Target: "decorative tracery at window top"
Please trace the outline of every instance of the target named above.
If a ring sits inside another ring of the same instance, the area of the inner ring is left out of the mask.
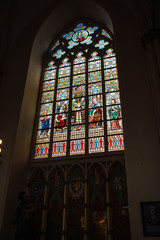
[[[95,25],[79,23],[73,30],[64,34],[54,43],[49,52],[48,57],[47,64],[44,70],[41,99],[36,137],[35,152],[34,159],[42,158],[87,154],[111,151],[118,151],[124,149],[122,117],[120,101],[118,77],[116,59],[113,42],[113,35],[108,31]]]

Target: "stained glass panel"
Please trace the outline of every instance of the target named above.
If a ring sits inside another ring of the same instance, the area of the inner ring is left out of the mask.
[[[72,116],[71,123],[73,125],[77,124],[81,124],[85,122],[85,111],[84,110],[80,111],[79,112],[80,108],[78,107],[77,106],[77,110],[72,112]]]
[[[56,102],[56,114],[64,113],[68,112],[69,100],[66,100],[62,101]]]
[[[50,140],[50,132],[51,130],[46,128],[42,128],[44,129],[38,130],[37,135],[36,142],[39,143],[43,143],[51,141]]]
[[[51,91],[49,92],[43,92],[42,95],[41,103],[43,103],[52,102],[53,101],[54,93],[55,92]]]
[[[88,73],[88,82],[91,83],[97,82],[102,80],[102,72],[100,71],[95,71],[97,72],[92,72]]]
[[[63,89],[57,90],[57,95],[56,99],[57,101],[60,100],[64,100],[69,99],[69,88],[65,88],[67,89]]]
[[[107,49],[106,54],[104,57],[105,58],[116,56],[115,55],[114,51],[113,53],[114,50],[110,48],[111,49]]]
[[[102,107],[103,105],[103,100],[102,95],[95,95],[93,96],[89,96],[88,101],[89,99],[89,103],[88,107],[91,108],[96,109],[98,107]]]
[[[104,68],[109,68],[116,67],[116,58],[114,57],[110,57],[112,58],[104,58]]]
[[[58,122],[59,124],[56,123],[56,126],[58,127],[54,128],[53,140],[56,141],[60,141],[67,140],[67,128],[68,126],[63,122]]]
[[[122,119],[114,119],[110,121],[107,121],[107,134],[109,135],[118,134],[122,134],[123,132]]]
[[[104,70],[104,72],[105,80],[109,79],[113,79],[118,77],[117,72],[117,68],[110,68],[112,69],[108,69]]]
[[[113,136],[108,136],[108,151],[111,151],[124,150],[124,142],[123,135],[115,135]]]
[[[42,104],[40,110],[40,116],[44,115],[48,115],[52,114],[53,103],[49,103],[45,104]]]
[[[80,98],[84,96],[85,96],[85,87],[86,86],[83,85],[79,86],[73,87],[72,92],[72,98]]]
[[[85,109],[85,98],[83,97],[79,98],[72,99],[72,111],[80,110]]]
[[[56,75],[56,69],[54,69],[50,71],[45,71],[44,78],[44,82],[46,80],[55,79]]]
[[[71,126],[71,139],[76,139],[85,138],[85,125],[74,125],[76,126]]]
[[[66,154],[67,142],[65,141],[61,142],[54,142],[52,148],[52,157],[63,156],[67,155]]]
[[[97,138],[89,138],[89,153],[104,152],[104,137],[99,137]]]
[[[92,61],[88,63],[88,70],[89,72],[92,71],[100,70],[101,68],[101,61],[99,60],[95,61]]]
[[[70,143],[70,154],[72,155],[77,154],[75,155],[80,154],[84,154],[85,152],[85,139],[80,139],[78,140],[72,140]]]
[[[100,121],[102,122],[97,122],[89,124],[89,137],[94,137],[103,136],[104,134],[104,122]]]
[[[43,91],[45,91],[54,90],[55,84],[55,80],[51,80],[53,81],[44,81],[43,86]]]
[[[101,122],[103,119],[103,108],[100,108],[99,107],[95,108],[89,109],[88,114],[88,119],[91,127],[92,123],[93,125],[93,126],[97,124],[94,122]]]
[[[90,84],[88,85],[88,89],[89,95],[97,94],[101,94],[102,92],[102,83],[101,82],[97,82],[97,83]]]
[[[106,105],[109,105],[120,104],[120,97],[119,92],[112,92],[107,94],[106,95]]]
[[[105,91],[108,92],[119,91],[119,85],[118,80],[112,80],[110,81],[105,81]]]
[[[70,87],[70,77],[65,77],[67,78],[62,78],[58,79],[58,84],[57,88],[60,89],[61,88],[65,88]]]
[[[70,66],[66,67],[64,67],[59,69],[58,77],[60,77],[58,78],[62,77],[70,76]]]
[[[85,63],[81,63],[83,64],[74,65],[73,75],[74,73],[74,75],[77,74],[84,73],[85,71]]]
[[[85,74],[83,74],[79,75],[73,76],[73,86],[75,86],[85,84]]]
[[[77,64],[85,62],[85,57],[81,56],[84,54],[81,52],[77,54],[77,58],[74,60],[74,64]]]
[[[121,114],[121,110],[120,105],[111,105],[109,106],[108,106],[106,110],[107,112],[107,119],[110,120],[116,120],[117,118],[121,118],[122,117]]]
[[[49,148],[49,144],[39,144],[35,146],[35,158],[34,156],[35,160],[37,158],[44,158],[48,157]]]
[[[38,129],[43,129],[43,130],[47,129],[51,127],[51,122],[52,116],[51,115],[47,115],[39,118]]]

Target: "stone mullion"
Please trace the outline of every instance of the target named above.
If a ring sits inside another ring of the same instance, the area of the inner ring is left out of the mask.
[[[88,208],[88,184],[87,177],[85,177],[85,195],[84,199],[85,197],[84,201],[85,199],[84,204],[85,202],[84,207],[85,205],[84,210],[84,240],[87,240],[88,238],[88,221],[89,217]]]
[[[67,213],[67,181],[65,181],[64,188],[64,200],[63,204],[64,202],[63,207],[63,215],[62,230],[62,240],[65,240],[66,238],[67,223],[66,221]]]
[[[109,184],[109,179],[110,178],[106,177],[106,200],[107,216],[107,240],[111,240],[112,239],[111,235],[112,237],[111,233],[112,235],[111,226],[111,206],[110,199]]]
[[[43,206],[42,219],[41,235],[41,236],[40,240],[45,240],[46,236],[46,226],[47,216],[48,208],[47,210],[48,197],[49,187],[49,183],[46,181],[45,187],[44,198]]]

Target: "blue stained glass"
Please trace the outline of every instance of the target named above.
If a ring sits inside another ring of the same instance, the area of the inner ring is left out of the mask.
[[[100,40],[98,44],[97,44],[94,46],[99,48],[100,49],[106,48],[104,47],[106,46],[110,43],[108,42],[103,41],[105,40]]]
[[[78,24],[76,28],[74,30],[75,32],[79,30],[87,28],[85,27],[87,26],[83,26],[83,23],[79,23],[81,24]]]
[[[119,89],[119,87],[118,80],[112,80],[110,81],[106,81],[105,84],[105,91],[107,92],[118,91]]]
[[[47,104],[42,104],[40,110],[40,116],[43,115],[48,115],[52,114],[52,111],[53,103],[49,103]]]
[[[112,39],[108,33],[103,29],[102,30],[102,35],[106,36],[108,38]]]
[[[109,92],[111,93],[107,93],[106,96],[106,105],[120,104],[120,97],[119,92]]]
[[[85,74],[80,74],[82,75],[77,75],[73,77],[73,86],[75,86],[85,84]]]
[[[98,28],[99,27],[88,27],[86,30],[90,33],[88,34],[93,34]]]
[[[52,52],[60,43],[60,41],[58,40],[51,49]]]
[[[102,93],[102,83],[100,82],[96,82],[98,83],[89,84],[88,87],[89,95],[98,94]]]
[[[57,100],[62,100],[69,99],[69,89],[67,88],[68,89],[63,89],[57,90]]]
[[[62,57],[65,53],[65,51],[63,51],[60,49],[61,50],[57,50],[57,52],[53,54],[53,57],[56,57],[58,59]]]
[[[70,77],[65,77],[67,78],[62,78],[58,79],[58,84],[57,88],[59,89],[60,88],[66,88],[70,86]]]
[[[73,32],[69,32],[68,34],[64,34],[63,37],[64,38],[67,40],[70,40],[72,37],[73,36]]]

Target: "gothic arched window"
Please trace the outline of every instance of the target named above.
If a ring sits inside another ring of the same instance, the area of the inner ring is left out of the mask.
[[[51,47],[48,52],[45,62],[42,78],[42,90],[41,94],[35,144],[35,152],[34,159],[49,158],[77,155],[88,155],[96,153],[104,153],[115,151],[124,150],[122,119],[119,90],[116,56],[114,46],[114,36],[110,31],[97,25],[89,23],[81,23],[63,34]]]

